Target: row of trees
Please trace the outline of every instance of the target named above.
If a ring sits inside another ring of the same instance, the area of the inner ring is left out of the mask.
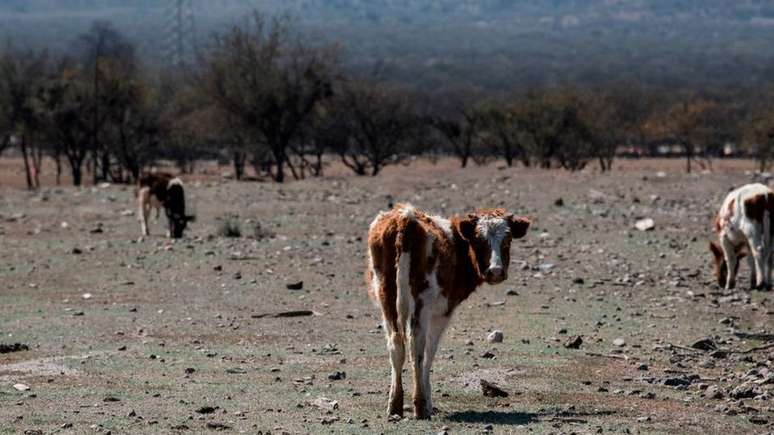
[[[288,174],[297,179],[322,175],[331,155],[360,175],[377,175],[385,166],[400,163],[415,155],[456,155],[462,167],[503,158],[506,164],[579,170],[596,161],[601,171],[608,171],[621,148],[644,149],[667,143],[682,149],[689,172],[694,159],[705,165],[729,143],[746,144],[765,170],[774,156],[774,116],[765,98],[648,91],[623,86],[601,89],[554,88],[507,95],[483,95],[470,91],[440,94],[351,77],[341,67],[337,46],[311,46],[293,38],[288,19],[268,19],[256,14],[251,23],[215,36],[197,64],[180,71],[150,74],[136,57],[133,45],[106,23],[95,23],[89,32],[77,38],[69,56],[56,56],[41,52],[23,52],[9,47],[0,53],[0,152],[12,146],[19,149],[30,188],[39,187],[43,160],[50,157],[55,163],[58,181],[63,169],[68,167],[74,184],[80,185],[88,175],[94,181],[134,181],[145,168],[161,159],[173,160],[184,172],[191,171],[199,158],[218,158],[232,163],[237,178],[244,178],[248,164],[259,174],[283,182]]]

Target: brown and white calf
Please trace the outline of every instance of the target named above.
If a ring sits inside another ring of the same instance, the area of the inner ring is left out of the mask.
[[[186,214],[185,203],[185,194],[182,180],[166,173],[144,174],[139,180],[136,193],[138,201],[138,214],[141,224],[142,235],[149,236],[148,219],[152,207],[156,209],[158,218],[160,208],[163,208],[168,221],[167,237],[181,238],[188,222],[194,221],[196,217]]]
[[[734,190],[727,195],[716,217],[715,228],[719,242],[710,242],[710,249],[712,253],[715,272],[719,285],[728,289],[734,288],[739,265],[738,260],[747,256],[751,272],[751,287],[771,289],[772,236],[774,212],[774,192],[766,186],[758,183],[743,186]]]
[[[430,418],[432,411],[430,372],[439,341],[455,308],[483,283],[498,284],[507,278],[512,238],[522,238],[531,224],[528,219],[506,213],[503,209],[480,210],[466,216],[447,219],[426,214],[408,205],[397,205],[393,210],[379,214],[371,224],[368,237],[369,259],[367,274],[370,295],[381,309],[384,322],[391,366],[391,383],[388,406],[388,415],[403,415],[403,393],[401,375],[407,346],[413,369],[413,407],[415,416],[420,419]]]

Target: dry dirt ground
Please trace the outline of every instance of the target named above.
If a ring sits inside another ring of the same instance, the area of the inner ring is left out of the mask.
[[[213,178],[188,181],[188,193],[199,217],[183,240],[172,244],[163,238],[163,219],[152,223],[153,236],[140,240],[131,187],[46,188],[36,193],[0,186],[0,344],[22,343],[29,347],[0,354],[0,433],[202,433],[219,430],[230,433],[583,433],[765,433],[774,431],[774,347],[774,294],[748,290],[746,263],[742,265],[740,288],[732,292],[719,291],[710,273],[708,243],[714,211],[729,188],[754,179],[738,167],[725,167],[712,174],[684,175],[679,163],[638,162],[608,175],[484,167],[460,170],[451,162],[392,168],[379,178],[340,176],[277,185],[269,183],[241,183]],[[389,196],[439,214],[463,213],[478,206],[502,206],[535,219],[527,238],[513,244],[510,279],[500,286],[482,288],[460,307],[443,339],[433,371],[433,393],[438,411],[431,422],[389,421],[385,413],[390,370],[378,313],[366,296],[363,274],[366,231],[373,216],[388,205]],[[224,238],[215,234],[227,214],[237,215],[244,238]],[[506,398],[483,397],[480,386],[482,378],[510,393]],[[655,230],[640,233],[633,224],[643,216],[655,220]],[[274,318],[263,314],[310,310],[310,316]],[[489,344],[485,337],[496,328],[504,333],[503,343]],[[579,350],[563,346],[571,336],[583,337]],[[286,285],[303,281],[302,290],[289,290]]]

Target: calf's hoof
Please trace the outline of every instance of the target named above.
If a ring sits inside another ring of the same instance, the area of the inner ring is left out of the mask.
[[[392,420],[395,416],[399,419],[403,418],[404,413],[403,406],[403,402],[402,398],[390,402],[388,408],[388,420]]]
[[[432,411],[427,407],[424,401],[414,403],[414,415],[417,420],[430,420],[432,415]]]

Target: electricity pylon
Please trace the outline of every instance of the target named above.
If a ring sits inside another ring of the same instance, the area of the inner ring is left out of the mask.
[[[178,67],[190,66],[194,64],[196,53],[195,31],[193,7],[193,0],[166,0],[165,17],[165,59],[171,66]]]

